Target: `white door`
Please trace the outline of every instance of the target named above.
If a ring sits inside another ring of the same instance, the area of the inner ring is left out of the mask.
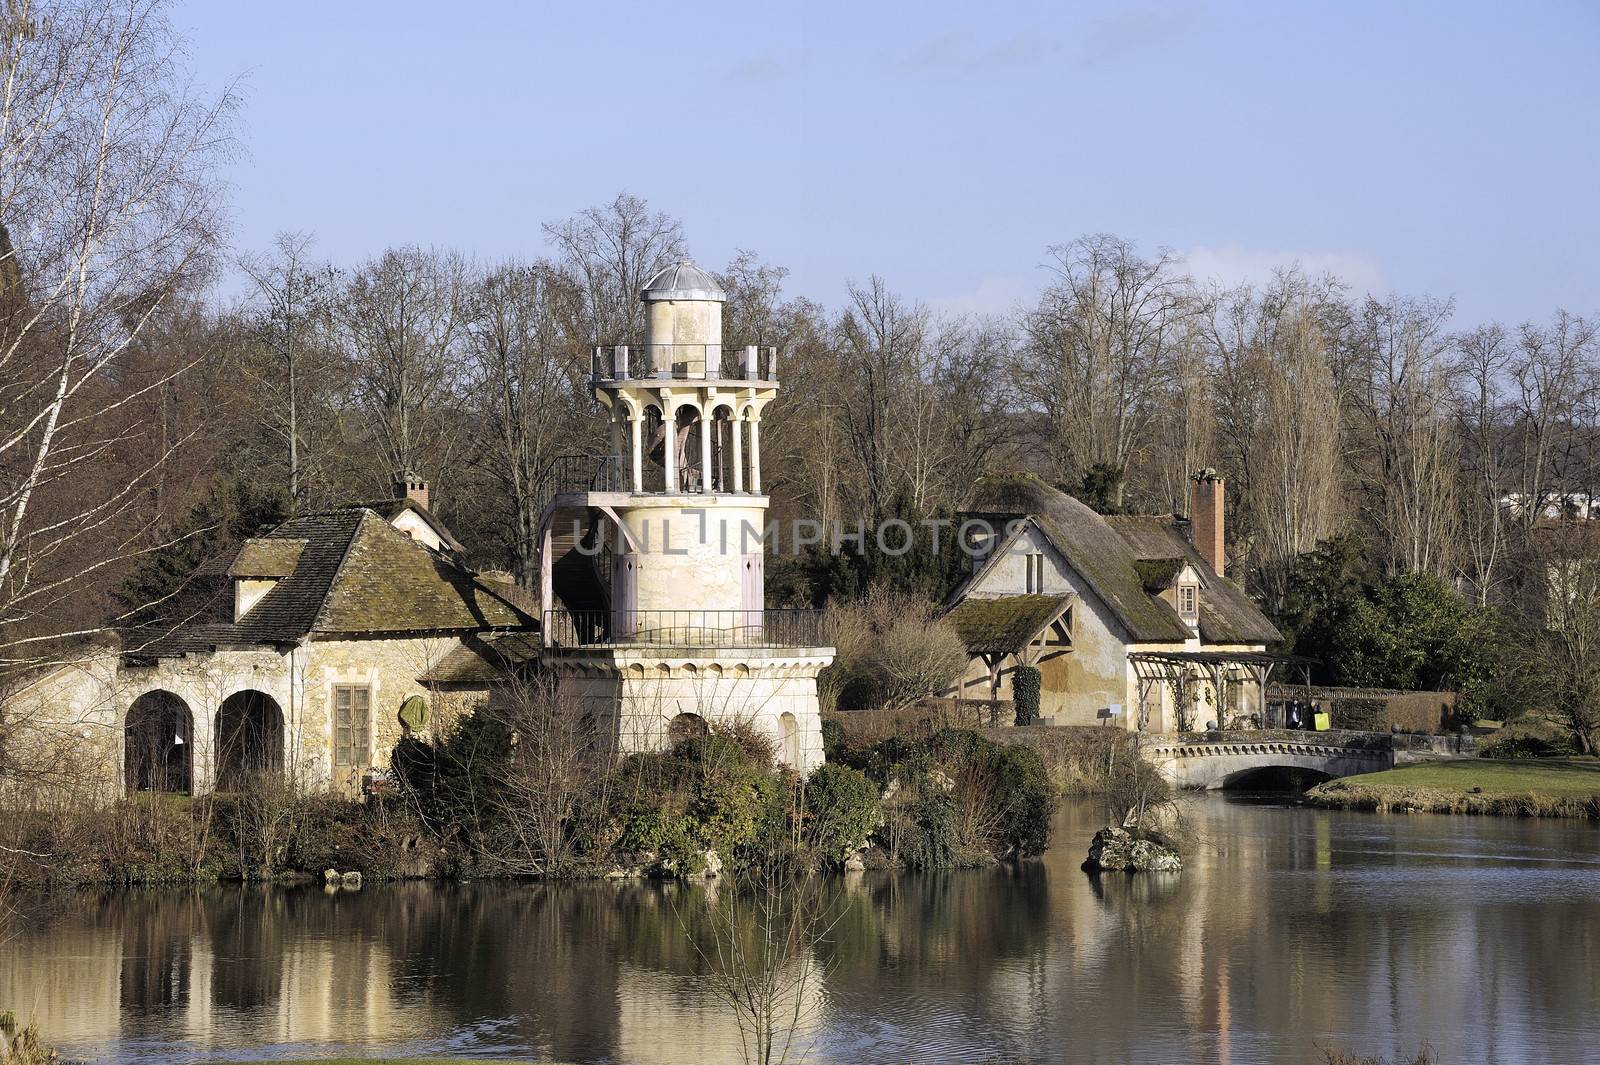
[[[744,554],[742,561],[742,608],[745,615],[741,622],[742,626],[759,631],[762,621],[762,612],[764,604],[764,555],[760,553]]]
[[[630,638],[638,631],[637,602],[637,554],[631,553],[613,555],[611,601],[613,617],[611,630],[613,638]]]

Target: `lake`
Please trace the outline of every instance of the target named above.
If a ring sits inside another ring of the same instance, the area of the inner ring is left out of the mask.
[[[1600,1062],[1600,830],[1589,823],[1318,811],[1283,802],[1207,796],[1189,804],[1203,841],[1181,875],[1092,877],[1077,868],[1101,816],[1092,801],[1064,805],[1050,855],[1022,866],[926,875],[862,874],[837,881],[839,922],[818,955],[827,973],[814,1002],[820,1027],[810,1042],[810,1062],[1300,1063],[1319,1060],[1318,1044],[1393,1056],[1429,1042],[1440,1064]],[[37,1019],[48,1037],[77,1056],[115,1062],[175,1062],[367,1051],[662,1065],[738,1062],[738,1031],[697,973],[703,963],[683,930],[702,888],[640,883],[402,885],[330,894],[319,887],[115,890],[62,897],[0,944],[0,1006]]]

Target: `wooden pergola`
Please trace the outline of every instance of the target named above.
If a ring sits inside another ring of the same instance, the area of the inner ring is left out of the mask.
[[[1317,661],[1302,656],[1242,651],[1139,651],[1128,653],[1139,683],[1138,725],[1142,731],[1147,723],[1146,709],[1149,694],[1155,684],[1164,682],[1172,686],[1177,710],[1179,731],[1192,731],[1192,722],[1184,721],[1190,686],[1197,671],[1204,677],[1201,683],[1209,683],[1216,694],[1219,728],[1228,728],[1223,712],[1226,702],[1227,685],[1235,671],[1243,668],[1257,686],[1264,712],[1267,686],[1273,670],[1300,667],[1305,684],[1309,684],[1311,668]]]

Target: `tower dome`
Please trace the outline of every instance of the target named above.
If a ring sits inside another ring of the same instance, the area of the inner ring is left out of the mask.
[[[666,266],[650,279],[641,290],[641,299],[647,302],[686,300],[724,302],[726,297],[725,293],[714,277],[690,260],[683,259]]]

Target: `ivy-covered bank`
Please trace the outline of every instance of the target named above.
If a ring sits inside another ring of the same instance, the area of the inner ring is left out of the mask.
[[[482,712],[467,717],[437,742],[406,741],[396,751],[391,789],[364,802],[296,795],[280,781],[262,780],[236,794],[195,797],[140,794],[103,809],[28,811],[22,853],[13,856],[12,881],[39,884],[322,879],[326,869],[361,872],[363,878],[590,877],[727,875],[781,852],[804,868],[822,872],[863,868],[939,869],[1025,858],[1046,850],[1057,794],[1036,751],[994,743],[971,731],[949,729],[917,737],[852,743],[837,726],[826,730],[829,762],[804,779],[777,763],[765,737],[745,727],[714,728],[665,750],[616,758],[573,730]]]

